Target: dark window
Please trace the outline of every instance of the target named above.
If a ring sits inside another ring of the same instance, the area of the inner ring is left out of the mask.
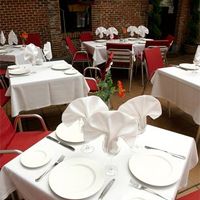
[[[60,0],[60,6],[61,22],[62,32],[66,32],[83,31],[90,31],[91,29],[91,3],[94,1],[86,0]]]

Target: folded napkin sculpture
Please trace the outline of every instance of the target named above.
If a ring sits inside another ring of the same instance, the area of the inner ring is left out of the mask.
[[[200,66],[200,45],[198,45],[194,58],[193,63],[199,66]]]
[[[130,32],[130,36],[133,37],[135,33],[136,34],[138,35],[139,33],[138,28],[135,26],[130,26],[127,28],[127,32]]]
[[[114,35],[118,35],[118,32],[116,28],[114,27],[109,27],[106,32],[106,35],[110,37],[110,39],[113,39],[114,37]]]
[[[24,59],[29,61],[30,63],[35,64],[36,64],[37,60],[41,59],[40,56],[41,58],[40,51],[39,53],[40,48],[35,46],[35,45],[31,43],[27,45],[26,45],[24,53]]]
[[[116,154],[119,152],[118,139],[120,137],[126,141],[126,142],[133,138],[137,135],[138,131],[137,129],[138,127],[136,119],[135,119],[129,115],[126,114],[118,111],[101,111],[95,113],[88,118],[83,127],[84,136],[86,141],[92,140],[91,139],[91,138],[95,138],[104,133],[105,137],[103,144],[103,150],[108,153],[112,154]]]
[[[6,40],[5,36],[2,30],[1,33],[0,38],[0,42],[3,46],[5,44]]]
[[[153,119],[155,119],[159,117],[162,113],[162,110],[160,102],[154,97],[150,95],[141,95],[143,96],[138,96],[129,100],[123,104],[118,108],[118,110],[127,114],[137,119],[138,123],[138,129],[139,133],[142,133],[144,130],[146,126],[146,120],[147,116],[149,116]]]
[[[148,28],[142,25],[138,26],[138,34],[142,37],[144,38],[146,34],[149,34],[149,32]]]
[[[95,32],[96,35],[99,35],[99,38],[103,38],[104,34],[106,34],[106,30],[107,32],[106,28],[102,27],[98,27]]]
[[[51,43],[50,42],[46,42],[44,45],[43,51],[45,56],[47,59],[47,60],[51,60],[52,58],[52,54]]]
[[[16,35],[13,30],[11,30],[8,36],[8,44],[11,45],[16,44],[17,46],[18,42],[18,39]]]

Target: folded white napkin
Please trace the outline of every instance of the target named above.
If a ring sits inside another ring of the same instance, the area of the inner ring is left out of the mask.
[[[106,34],[106,30],[107,32],[106,28],[102,27],[98,27],[95,32],[96,35],[99,35],[100,38],[103,38],[104,34]]]
[[[194,58],[193,63],[199,66],[200,66],[200,45],[198,45]]]
[[[95,138],[100,135],[103,134],[105,135],[105,139],[103,143],[103,150],[108,153],[112,154],[116,154],[120,151],[118,144],[117,144],[119,136],[125,140],[130,142],[130,139],[135,137],[137,135],[138,131],[137,129],[138,127],[136,119],[135,119],[129,115],[126,114],[118,111],[103,111],[101,112],[97,112],[92,115],[91,116],[84,125],[83,128],[84,135],[85,141],[88,141]]]
[[[149,34],[149,32],[148,28],[142,25],[138,26],[138,33],[141,37],[145,37],[146,34]]]
[[[52,58],[52,54],[51,43],[50,42],[46,42],[44,45],[43,51],[45,56],[48,60],[51,60]]]
[[[144,130],[146,126],[146,117],[149,116],[153,119],[155,119],[161,115],[162,114],[162,110],[160,102],[154,97],[150,95],[141,95],[143,96],[138,96],[129,100],[123,104],[118,108],[118,110],[127,114],[131,116],[136,118],[138,121],[138,126],[139,133],[142,133]]]
[[[30,43],[31,44],[26,45],[24,52],[24,59],[27,60],[33,64],[36,64],[36,60],[38,59],[39,55],[38,46],[37,48],[34,44]]]
[[[106,35],[110,37],[110,39],[113,39],[114,37],[114,35],[118,35],[118,32],[116,28],[114,27],[109,27],[106,32]]]
[[[85,97],[79,98],[71,102],[63,113],[62,116],[62,122],[66,124],[71,124],[75,121],[82,119],[84,123],[88,118],[89,117],[96,112],[109,110],[108,107],[100,97],[96,96],[87,96],[89,97]]]
[[[6,40],[5,36],[2,30],[1,33],[0,38],[0,42],[3,46],[5,44]]]
[[[8,44],[10,45],[14,44],[18,44],[18,39],[16,35],[13,30],[11,30],[8,36]]]
[[[138,34],[139,32],[137,27],[135,26],[130,26],[127,28],[127,32],[130,32],[130,36],[133,37],[135,33]]]

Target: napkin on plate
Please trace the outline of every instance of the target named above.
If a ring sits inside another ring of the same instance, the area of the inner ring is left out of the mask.
[[[106,35],[110,37],[110,39],[113,39],[114,37],[114,35],[118,35],[118,32],[116,28],[114,27],[109,27],[106,32]]]
[[[131,140],[130,139],[135,137],[136,136],[138,132],[137,127],[138,129],[137,120],[129,115],[126,114],[118,111],[100,111],[102,112],[97,112],[92,115],[91,116],[84,125],[83,128],[84,135],[85,141],[88,141],[95,138],[100,135],[104,133],[105,137],[103,144],[103,150],[108,153],[112,154],[116,154],[119,152],[119,148],[117,143],[118,141],[119,136],[120,137],[126,141],[126,142]]]
[[[137,35],[138,33],[138,28],[135,26],[130,26],[127,28],[127,32],[130,32],[130,36],[133,37],[135,32]]]
[[[95,32],[96,35],[99,35],[100,38],[103,38],[103,35],[106,34],[106,30],[107,32],[106,28],[102,27],[98,27]]]
[[[155,119],[159,117],[162,113],[162,110],[160,102],[154,97],[150,95],[141,95],[143,96],[138,96],[129,100],[123,104],[118,108],[118,110],[127,114],[131,116],[136,118],[138,122],[138,126],[139,133],[142,133],[144,130],[146,126],[146,117],[149,116],[153,119]]]
[[[200,66],[200,45],[198,45],[194,58],[193,63],[199,66]]]
[[[5,44],[6,40],[5,36],[2,30],[1,33],[0,38],[0,42],[3,46]]]
[[[8,36],[8,44],[11,45],[16,44],[17,46],[18,42],[18,39],[16,35],[13,30],[11,30]]]
[[[34,44],[30,43],[31,44],[26,45],[24,52],[24,59],[29,61],[33,64],[35,64],[37,59],[38,59],[39,52],[38,49]]]
[[[138,34],[142,37],[144,38],[146,34],[149,34],[149,32],[148,28],[142,25],[138,26]]]
[[[45,56],[48,60],[51,60],[52,58],[52,54],[51,43],[50,42],[46,42],[44,45],[43,51]]]
[[[88,118],[89,117],[96,112],[109,110],[107,106],[101,98],[97,96],[87,96],[89,97],[85,97],[79,98],[71,102],[63,113],[62,116],[62,122],[66,124],[71,124],[76,121],[82,119],[84,123]]]

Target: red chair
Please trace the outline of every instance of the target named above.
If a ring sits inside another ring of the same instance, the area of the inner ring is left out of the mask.
[[[48,131],[44,121],[41,116],[35,114],[33,115],[27,114],[29,115],[20,115],[16,117],[14,123],[14,127],[11,123],[7,116],[2,107],[0,107],[0,114],[1,118],[0,123],[0,152],[0,169],[8,162],[17,156],[18,154],[27,149],[49,134],[50,132]],[[37,118],[40,122],[43,129],[44,130],[30,131],[17,131],[17,125],[20,120],[26,118]]]
[[[5,96],[7,89],[3,88],[0,88],[0,106],[2,107],[9,101],[10,97]]]
[[[6,69],[0,69],[0,81],[2,88],[7,88],[8,87],[6,81],[5,75],[6,73]]]
[[[199,200],[200,198],[200,189],[197,190],[191,193],[177,199],[178,200]]]
[[[157,69],[160,68],[164,67],[164,65],[160,49],[159,47],[155,47],[153,48],[145,48],[144,53],[144,57],[146,62],[147,72],[147,81],[145,85],[144,83],[143,91],[142,93],[143,95],[147,84],[151,79]]]
[[[41,47],[41,38],[39,33],[30,33],[29,32],[28,37],[25,43],[27,45],[31,43],[39,47]]]
[[[87,52],[88,51],[82,50],[77,50],[72,41],[70,37],[68,35],[66,38],[66,44],[70,53],[72,56],[72,66],[75,63],[88,63],[88,67],[89,65],[90,67],[92,60],[89,56]]]
[[[170,35],[167,35],[164,39],[164,40],[168,40],[170,43],[169,48],[172,46],[175,38],[174,36],[169,34]]]
[[[92,41],[93,39],[92,32],[88,32],[90,31],[86,32],[81,32],[80,34],[80,38],[79,38],[81,42],[86,41]]]
[[[108,43],[106,44],[108,56],[112,51],[113,53],[113,62],[112,69],[124,69],[128,70],[129,82],[129,91],[131,91],[132,80],[133,66],[133,59],[132,48],[132,44],[128,44],[114,43]]]

